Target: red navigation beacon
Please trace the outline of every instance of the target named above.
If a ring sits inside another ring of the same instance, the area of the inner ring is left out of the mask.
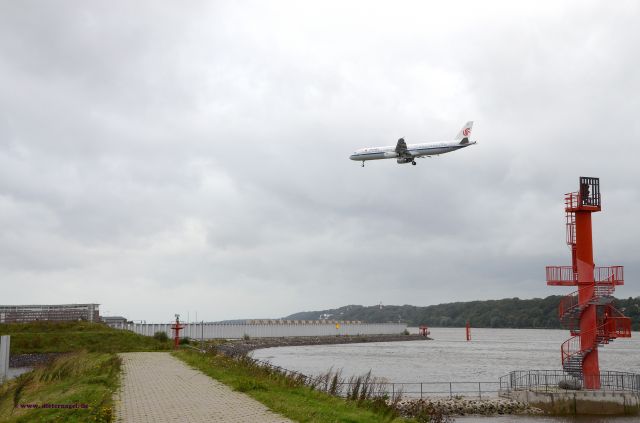
[[[181,325],[179,319],[179,314],[175,314],[176,319],[175,324],[171,326],[171,329],[175,331],[174,338],[174,349],[178,350],[179,346],[179,342],[180,340],[179,333],[184,327],[184,325]]]
[[[568,373],[583,380],[585,389],[600,389],[600,372],[598,360],[598,346],[607,344],[618,337],[631,337],[631,321],[612,305],[615,286],[624,284],[623,266],[595,267],[593,256],[592,229],[592,213],[601,211],[601,202],[599,178],[580,177],[579,191],[566,194],[565,203],[567,243],[572,252],[572,266],[547,266],[546,271],[547,286],[577,286],[578,289],[562,299],[559,306],[559,317],[562,325],[570,330],[571,338],[564,342],[561,347],[562,368]]]

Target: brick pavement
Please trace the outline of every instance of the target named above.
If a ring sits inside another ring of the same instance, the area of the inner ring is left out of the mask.
[[[181,422],[197,423],[202,422],[242,422],[253,423],[290,422],[292,421],[270,411],[267,407],[246,395],[232,390],[225,385],[190,367],[166,352],[120,353],[123,360],[123,372],[121,390],[114,396],[117,421],[122,423]]]

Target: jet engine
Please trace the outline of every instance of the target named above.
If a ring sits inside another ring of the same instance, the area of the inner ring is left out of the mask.
[[[398,158],[397,161],[398,164],[403,164],[412,163],[414,159],[412,158],[402,157],[404,158]]]

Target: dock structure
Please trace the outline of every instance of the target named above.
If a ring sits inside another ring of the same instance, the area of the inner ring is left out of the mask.
[[[548,266],[546,270],[547,286],[577,286],[578,290],[573,292],[562,299],[559,306],[559,318],[564,327],[569,329],[571,337],[561,345],[562,367],[566,372],[583,381],[584,389],[599,389],[601,380],[598,356],[598,347],[609,343],[618,338],[631,336],[631,321],[612,305],[615,287],[624,283],[623,266],[598,267],[594,265],[592,234],[592,214],[601,211],[601,200],[599,178],[579,177],[579,191],[565,194],[565,207],[567,243],[571,250],[572,258],[572,266]]]

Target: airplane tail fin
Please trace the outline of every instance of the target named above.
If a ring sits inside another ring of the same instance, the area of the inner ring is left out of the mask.
[[[468,137],[470,136],[473,125],[473,121],[468,121],[462,128],[457,135],[456,134],[455,140],[460,140],[461,145],[462,144],[466,144],[470,142]]]

